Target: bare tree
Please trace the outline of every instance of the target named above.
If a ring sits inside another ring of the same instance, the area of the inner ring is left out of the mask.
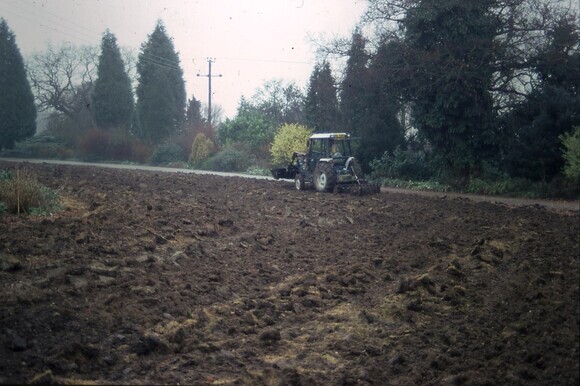
[[[537,83],[536,59],[548,43],[547,32],[553,29],[556,23],[563,18],[571,18],[577,21],[577,15],[578,9],[573,7],[569,0],[502,0],[497,2],[495,12],[500,24],[496,37],[497,57],[493,82],[491,88],[494,95],[496,105],[500,110],[511,107],[525,98]]]
[[[90,109],[91,100],[90,98],[96,73],[96,66],[98,62],[98,47],[85,46],[76,47],[66,43],[57,49],[50,44],[45,52],[33,55],[29,60],[27,68],[38,110],[41,111],[54,110],[74,120],[78,120],[82,116],[86,116],[86,111]]]
[[[535,57],[547,43],[546,31],[552,29],[553,25],[563,18],[567,18],[577,20],[578,6],[569,0],[490,0],[490,10],[497,23],[497,27],[490,57],[494,57],[493,64],[494,68],[493,79],[490,89],[494,98],[494,104],[498,110],[508,109],[516,103],[525,98],[538,80],[535,69]],[[417,8],[421,2],[417,0],[368,0],[368,7],[361,21],[361,26],[372,35],[370,41],[401,41],[405,36],[405,19],[409,12]],[[337,52],[336,46],[345,46],[338,41],[327,46]],[[396,73],[399,69],[394,67],[391,72]]]
[[[124,46],[126,47],[120,47],[122,57],[125,67],[125,69],[131,81],[133,91],[135,91],[138,82],[137,75],[137,71],[138,51],[133,48]]]
[[[224,110],[222,106],[218,104],[212,104],[212,113],[211,111],[212,119],[212,126],[216,127],[224,121]],[[201,117],[206,123],[208,119],[208,106],[206,103],[202,103],[201,110]]]

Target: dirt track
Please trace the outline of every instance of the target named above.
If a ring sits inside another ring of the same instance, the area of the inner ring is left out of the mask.
[[[230,384],[401,384],[466,384],[577,385],[579,381],[579,225],[577,212],[558,213],[535,207],[510,207],[460,199],[388,193],[365,198],[295,191],[292,185],[272,181],[57,165],[31,164],[45,184],[60,190],[66,209],[49,218],[2,216],[0,224],[0,383],[40,381],[56,382]]]
[[[445,192],[427,191],[403,189],[398,188],[382,187],[382,191],[390,193],[398,193],[419,195],[433,197],[455,199],[466,199],[477,202],[487,202],[499,205],[503,205],[511,207],[536,207],[536,209],[546,209],[565,213],[568,212],[576,212],[580,211],[580,201],[572,201],[524,198],[518,197],[508,197],[472,194],[463,193]]]

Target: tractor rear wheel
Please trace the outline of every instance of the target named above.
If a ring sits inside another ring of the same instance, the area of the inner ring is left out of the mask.
[[[328,191],[332,191],[335,186],[337,181],[337,177],[335,171],[333,170],[332,163],[328,162],[319,162],[316,166],[313,174],[314,184],[317,191],[321,192]]]

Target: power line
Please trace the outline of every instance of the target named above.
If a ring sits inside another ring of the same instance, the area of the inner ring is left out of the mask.
[[[5,11],[27,21],[34,23],[43,28],[49,29],[87,44],[95,44],[95,40],[100,39],[102,34],[88,28],[52,12],[36,4],[30,4],[25,2],[17,3],[12,0],[0,0],[0,6],[7,5],[13,9],[3,7]],[[183,71],[178,60],[178,62],[157,55],[140,53],[139,58],[145,62],[174,71]],[[275,63],[282,63],[296,65],[311,65],[311,62],[263,58],[220,57],[219,60],[250,62]]]
[[[94,39],[100,39],[102,34],[52,12],[37,5],[24,2],[22,3],[16,3],[11,0],[1,0],[0,5],[5,4],[25,13],[25,15],[9,9],[4,10],[23,19],[37,24],[42,27],[55,31],[67,36],[71,37],[89,44],[94,44]],[[222,57],[217,58],[221,60],[251,62],[276,63],[311,65],[311,62],[298,61],[278,59],[258,58]],[[166,65],[169,69],[180,70],[179,63],[166,58],[150,54],[146,55],[140,55],[146,60],[153,64],[161,66]],[[42,10],[42,14],[36,13]],[[33,18],[29,18],[31,14]]]
[[[258,62],[274,63],[278,63],[297,64],[311,65],[311,62],[299,61],[286,60],[276,59],[251,58],[244,58],[222,57],[218,57],[218,59],[222,60],[237,61]]]
[[[61,17],[44,9],[40,11],[47,14],[53,18],[37,14],[35,10],[40,10],[37,6],[24,3],[30,9],[25,9],[19,4],[4,0],[0,4],[6,4],[15,8],[19,11],[24,12],[25,15],[10,9],[3,9],[7,12],[25,20],[36,23],[42,27],[47,28],[88,44],[95,44],[93,39],[100,39],[101,34],[80,25],[76,23]],[[140,56],[143,60],[152,64],[172,70],[180,71],[179,63],[169,59],[149,54],[146,55],[142,54]],[[69,24],[81,28],[67,26],[54,20],[54,18],[61,20]],[[47,22],[59,26],[55,27],[45,23]],[[89,35],[81,30],[88,31]]]
[[[42,9],[42,12],[48,15],[40,15],[36,13],[39,8],[26,3],[20,3],[20,4],[4,0],[0,4],[4,3],[20,11],[24,12],[27,16],[31,15],[39,19],[33,20],[27,17],[13,11],[11,12],[17,16],[30,21],[35,22],[42,20],[39,24],[53,30],[71,36],[66,32],[60,29],[58,29],[63,27],[74,32],[77,36],[74,36],[82,40],[88,41],[78,37],[81,35],[92,40],[95,36],[99,36],[95,32],[50,12],[47,10]],[[67,22],[75,27],[66,26],[62,23],[52,20],[52,17]],[[47,22],[55,25],[58,27],[51,27],[43,23]],[[28,9],[23,8],[22,5],[28,6],[30,8]]]

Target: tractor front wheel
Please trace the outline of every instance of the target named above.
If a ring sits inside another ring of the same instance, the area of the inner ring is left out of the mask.
[[[305,188],[305,181],[303,176],[299,173],[297,173],[295,177],[295,186],[297,190],[304,190]]]
[[[337,177],[330,162],[319,162],[316,166],[313,174],[314,184],[317,191],[321,192],[328,191],[332,191],[335,186],[337,181]]]

